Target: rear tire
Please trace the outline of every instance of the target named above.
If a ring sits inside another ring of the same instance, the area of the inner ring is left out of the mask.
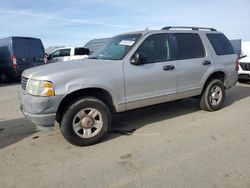
[[[10,83],[10,78],[5,74],[1,74],[0,77],[0,82],[6,84]]]
[[[216,111],[220,109],[221,108],[225,98],[225,87],[221,80],[217,79],[213,79],[215,80],[211,80],[205,87],[200,97],[200,108],[207,111]]]
[[[110,128],[111,124],[111,117],[110,112],[107,106],[103,102],[96,98],[90,97],[87,97],[79,99],[71,104],[63,115],[60,127],[61,127],[61,131],[65,139],[72,144],[78,146],[86,146],[94,144],[100,141],[106,135]]]

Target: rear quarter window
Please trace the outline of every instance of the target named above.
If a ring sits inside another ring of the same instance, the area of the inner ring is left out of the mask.
[[[207,36],[217,55],[225,55],[236,54],[236,53],[231,43],[224,34],[207,34]]]

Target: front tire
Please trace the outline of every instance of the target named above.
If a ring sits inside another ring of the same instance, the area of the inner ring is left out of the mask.
[[[64,114],[61,123],[60,128],[61,126],[61,131],[65,139],[72,144],[78,146],[86,146],[94,144],[98,142],[106,135],[110,128],[111,124],[111,117],[110,112],[107,106],[103,102],[96,98],[90,97],[86,97],[78,100],[71,104]]]
[[[205,87],[201,95],[200,100],[200,108],[207,111],[216,111],[220,109],[221,108],[225,98],[225,87],[222,81],[218,79],[213,79],[215,80],[211,80]]]

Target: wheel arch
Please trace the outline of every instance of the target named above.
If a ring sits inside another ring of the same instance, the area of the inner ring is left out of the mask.
[[[114,104],[114,100],[112,96],[107,90],[100,88],[85,88],[87,89],[83,89],[77,90],[65,96],[59,105],[56,115],[56,120],[59,124],[61,121],[62,117],[69,105],[80,98],[85,97],[95,97],[97,98],[106,104],[109,109],[110,109],[111,113],[116,113],[117,111]]]
[[[227,76],[225,72],[223,71],[216,71],[214,72],[208,76],[203,87],[202,92],[203,94],[203,92],[208,84],[209,84],[210,81],[214,79],[218,79],[222,81],[225,87],[227,87]]]

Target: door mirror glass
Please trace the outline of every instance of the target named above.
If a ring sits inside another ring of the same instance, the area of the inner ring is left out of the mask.
[[[135,53],[131,58],[130,63],[131,61],[131,64],[135,65],[139,65],[145,63],[147,58],[146,57],[144,54],[140,53]]]

